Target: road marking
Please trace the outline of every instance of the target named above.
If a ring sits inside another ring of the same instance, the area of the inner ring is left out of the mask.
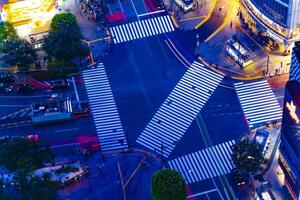
[[[206,17],[206,15],[201,15],[203,16],[199,16],[187,18],[179,20],[177,21],[180,22],[192,20],[199,19]]]
[[[66,129],[56,130],[54,131],[55,133],[66,132],[76,131],[80,129],[78,128],[72,128],[70,129]]]
[[[165,40],[165,42],[171,51],[183,65],[187,68],[189,68],[189,67],[191,64],[185,59],[181,53],[179,53],[179,52],[174,45],[173,46],[171,40],[167,39],[169,40]]]
[[[173,24],[169,16],[167,15],[163,15],[165,16],[161,16],[137,21],[112,27],[109,29],[112,36],[112,37],[114,44],[130,41],[143,38],[175,31]]]
[[[196,29],[197,29],[202,25],[209,20],[214,9],[217,3],[217,0],[213,0],[213,1],[208,14],[205,19],[204,19],[193,28]]]
[[[279,96],[275,98],[279,99],[284,98],[284,94],[283,96]]]
[[[216,188],[214,189],[209,190],[202,192],[198,193],[188,196],[187,199],[192,198],[198,196],[205,195],[205,194],[213,192],[218,191]]]
[[[139,21],[139,16],[133,2],[131,1],[133,0],[130,0],[131,3],[134,9],[136,15]]]
[[[82,74],[83,74],[84,82],[85,84],[90,106],[93,116],[96,129],[100,143],[102,151],[106,151],[120,149],[124,149],[128,147],[124,130],[119,116],[117,107],[110,85],[103,63],[98,63],[98,66],[94,68],[88,70],[84,70]]]
[[[227,25],[232,14],[235,3],[236,2],[232,1],[229,9],[227,13],[227,15],[224,20],[222,24],[204,41],[207,42],[218,33],[226,26],[224,25]]]
[[[189,68],[164,102],[160,107],[138,138],[137,142],[151,150],[156,151],[162,150],[161,151],[162,156],[168,157],[176,146],[198,114],[215,90],[224,77],[206,68],[201,64],[195,61]]]
[[[19,105],[21,104],[17,105],[13,105],[5,104],[1,104],[0,107],[27,107],[32,105],[27,105],[29,104],[25,105]]]
[[[141,14],[137,15],[139,17],[150,15],[160,13],[165,12],[165,10],[157,10],[159,11],[155,11]],[[144,2],[144,1],[143,0],[143,2]]]
[[[249,126],[252,127],[259,124],[269,122],[276,120],[276,121],[280,121],[282,117],[282,111],[280,106],[269,84],[265,79],[261,81],[253,82],[249,83],[241,82],[234,84],[238,98],[242,107],[244,113],[249,123]]]
[[[231,146],[235,143],[234,139],[225,143],[223,143],[203,149],[199,151],[176,158],[172,160],[168,161],[170,168],[175,170],[179,172],[183,177],[187,184],[195,183],[215,177],[227,174],[231,172],[231,170],[235,168],[234,164],[231,158]]]

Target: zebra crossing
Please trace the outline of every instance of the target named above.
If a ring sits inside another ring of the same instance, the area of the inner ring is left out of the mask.
[[[101,63],[95,68],[83,71],[83,76],[88,96],[91,109],[93,115],[97,133],[99,138],[102,151],[112,150],[126,148],[128,147],[124,132],[119,116],[117,108],[109,83],[108,79],[106,74],[104,65]]]
[[[195,183],[218,176],[227,174],[231,172],[231,170],[235,168],[234,164],[231,158],[232,152],[231,146],[235,144],[235,140],[232,140],[227,142],[216,145],[193,153],[168,161],[169,167],[174,170],[178,171],[182,175],[185,180],[187,184]]]
[[[263,80],[258,82],[248,83],[242,82],[234,84],[237,94],[243,110],[248,121],[250,127],[253,127],[254,125],[258,125],[262,123],[269,122],[276,120],[281,120],[282,116],[282,111],[278,102],[267,80]]]
[[[197,115],[221,81],[223,77],[216,73],[207,69],[201,63],[194,62],[187,71],[153,117],[137,139],[137,143],[142,145],[153,151],[161,151],[163,156],[168,157],[178,142],[187,130]]]
[[[113,27],[110,28],[110,31],[113,41],[115,44],[129,41],[147,37],[156,35],[164,33],[171,32],[175,30],[172,22],[170,18],[170,16],[166,15],[167,16],[162,16],[138,21],[120,25]]]

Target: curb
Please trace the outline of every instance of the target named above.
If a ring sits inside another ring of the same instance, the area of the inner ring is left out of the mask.
[[[209,20],[213,11],[216,6],[217,2],[217,0],[213,0],[213,1],[208,14],[207,15],[205,19],[204,19],[193,28],[196,29],[197,29],[202,25]]]
[[[234,80],[247,81],[255,80],[265,78],[265,76],[261,76],[249,77],[240,77],[227,75],[227,74],[213,67],[204,60],[205,59],[200,56],[198,56],[198,59],[207,67],[219,74],[223,76],[228,76],[232,79]]]
[[[179,26],[179,25],[174,16],[171,15],[170,17],[174,25],[178,30]]]

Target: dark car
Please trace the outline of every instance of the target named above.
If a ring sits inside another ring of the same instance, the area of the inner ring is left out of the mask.
[[[163,0],[156,0],[157,9],[159,9],[160,10],[165,8],[165,6]]]
[[[81,118],[86,118],[91,116],[88,102],[80,102],[80,108],[78,104],[74,106],[73,110],[73,114],[74,118],[78,119]]]
[[[25,93],[30,92],[34,90],[34,87],[30,86],[32,85],[26,84],[18,84],[16,87],[17,92],[20,92]]]
[[[231,172],[233,172],[233,175],[236,185],[240,187],[241,186],[245,185],[246,183],[245,175],[244,177],[243,174],[239,171],[241,170],[235,169]]]
[[[69,83],[67,80],[57,80],[52,82],[51,83],[52,89],[57,90],[65,89],[69,87],[70,84]]]
[[[7,72],[0,72],[0,82],[2,83],[6,83],[11,84],[15,82],[15,78],[14,77],[11,73]]]
[[[8,83],[6,83],[0,82],[0,92],[3,92],[8,93],[12,91],[12,85]]]

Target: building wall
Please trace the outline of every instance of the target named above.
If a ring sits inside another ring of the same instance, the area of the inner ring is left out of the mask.
[[[299,147],[300,143],[300,138],[299,134],[300,130],[300,93],[298,92],[300,89],[300,82],[294,80],[288,82],[286,86],[285,91],[283,109],[283,116],[282,121],[281,136],[280,155],[278,160],[279,164],[282,169],[285,176],[285,183],[290,192],[295,200],[299,200],[298,199],[300,188],[300,151]]]
[[[255,7],[262,13],[275,22],[281,25],[281,26],[288,27],[288,23],[287,25],[289,14],[289,0],[250,0]]]
[[[294,51],[292,53],[291,64],[290,71],[290,75],[289,79],[290,81],[295,80],[299,82],[300,82],[300,64],[298,59]]]
[[[288,20],[287,23],[288,27],[292,28],[293,29],[299,28],[300,26],[300,0],[290,0],[291,3],[290,4],[288,16]]]

